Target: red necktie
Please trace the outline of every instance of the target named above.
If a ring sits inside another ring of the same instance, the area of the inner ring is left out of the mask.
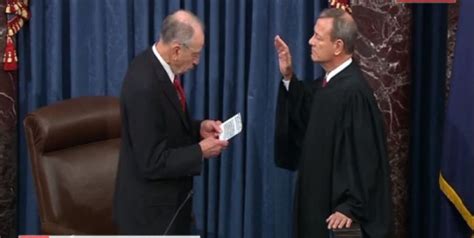
[[[323,88],[326,87],[326,86],[328,82],[326,78],[326,77],[327,76],[323,77],[322,82],[322,86]]]
[[[176,76],[173,82],[173,83],[178,94],[178,97],[180,101],[183,111],[185,111],[186,100],[185,93],[178,76]]]

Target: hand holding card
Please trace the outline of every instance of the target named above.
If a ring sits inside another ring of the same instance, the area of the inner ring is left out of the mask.
[[[222,131],[218,138],[221,140],[228,140],[240,133],[242,130],[242,122],[240,113],[238,113],[226,121],[221,124],[220,127]]]

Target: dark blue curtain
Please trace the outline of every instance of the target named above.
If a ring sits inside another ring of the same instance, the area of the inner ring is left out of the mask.
[[[409,230],[410,237],[416,238],[421,237],[438,237],[439,225],[439,200],[441,195],[438,184],[438,178],[441,154],[443,122],[445,110],[445,91],[447,47],[447,4],[415,4],[413,8],[412,77],[411,130],[410,153],[409,202],[408,210]]]
[[[328,1],[256,0],[202,0],[162,1],[154,0],[31,0],[32,18],[19,36],[20,73],[19,91],[20,123],[29,111],[56,101],[86,95],[118,95],[126,68],[133,56],[150,46],[157,38],[162,19],[172,11],[182,8],[192,10],[204,21],[206,28],[206,45],[198,68],[183,78],[191,113],[196,118],[211,118],[224,120],[236,113],[242,113],[244,125],[243,133],[231,141],[231,145],[220,158],[206,162],[202,175],[195,179],[194,211],[197,219],[196,233],[209,237],[291,237],[292,213],[293,173],[276,168],[273,162],[273,137],[276,94],[280,78],[273,43],[274,36],[279,33],[291,47],[296,72],[302,78],[310,79],[320,75],[320,69],[312,65],[307,41],[311,35],[315,18]],[[38,214],[32,177],[27,155],[23,129],[20,124],[19,199],[19,234],[37,234],[39,230]]]

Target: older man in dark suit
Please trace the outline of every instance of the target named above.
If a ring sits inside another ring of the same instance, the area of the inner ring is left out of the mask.
[[[211,120],[197,121],[191,119],[188,113],[185,94],[180,82],[179,76],[195,67],[199,62],[200,53],[204,44],[204,36],[202,23],[195,15],[187,11],[180,10],[167,17],[163,22],[159,41],[136,57],[130,65],[124,80],[121,95],[122,140],[116,186],[114,216],[121,234],[137,235],[148,234],[189,234],[191,215],[192,176],[200,173],[203,160],[219,155],[229,142],[217,139],[220,130],[219,126],[220,122]]]

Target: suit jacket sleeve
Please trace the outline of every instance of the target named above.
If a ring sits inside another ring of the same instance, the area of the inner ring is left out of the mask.
[[[151,179],[172,178],[199,174],[201,170],[202,156],[202,152],[198,143],[198,137],[195,131],[198,130],[193,128],[191,133],[184,130],[179,120],[173,123],[166,120],[166,113],[170,113],[170,102],[159,85],[163,83],[141,81],[140,76],[134,76],[130,73],[127,77],[132,77],[128,82],[139,81],[129,86],[122,94],[122,113],[124,113],[128,129],[127,135],[122,135],[130,138],[128,147],[131,148],[133,156],[138,168],[146,179]],[[191,123],[193,127],[197,124]],[[177,112],[171,111],[172,114]]]
[[[200,129],[202,121],[203,120],[192,120],[192,128],[193,134],[195,138],[195,140],[199,141],[201,140]]]

